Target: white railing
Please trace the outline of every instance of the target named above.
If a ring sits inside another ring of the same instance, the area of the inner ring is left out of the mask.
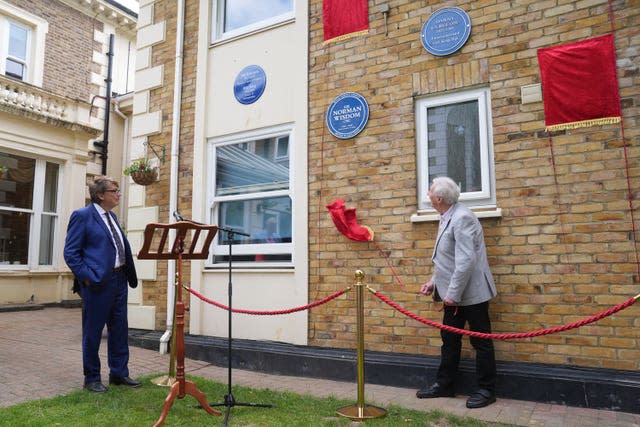
[[[0,75],[0,106],[8,106],[48,118],[51,118],[71,123],[75,123],[96,128],[97,127],[96,118],[91,119],[89,115],[89,108],[88,104],[84,105],[80,102],[56,95],[31,85]]]

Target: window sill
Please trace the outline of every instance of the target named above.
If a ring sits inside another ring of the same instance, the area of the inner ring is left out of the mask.
[[[440,214],[433,210],[427,210],[423,211],[419,211],[411,216],[411,223],[428,222],[435,222],[440,220]],[[502,212],[501,208],[493,207],[486,208],[471,208],[478,218],[497,218],[502,217]]]

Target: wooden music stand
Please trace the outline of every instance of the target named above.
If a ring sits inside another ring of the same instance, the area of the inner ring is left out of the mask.
[[[153,427],[158,427],[163,424],[176,397],[182,400],[187,394],[196,398],[204,410],[213,415],[222,415],[222,413],[210,406],[203,392],[201,392],[193,382],[186,380],[185,376],[184,355],[185,351],[184,344],[184,314],[186,309],[182,297],[182,260],[205,259],[209,256],[209,247],[218,230],[218,226],[200,224],[189,221],[180,221],[172,224],[164,224],[152,223],[147,225],[144,232],[144,242],[137,259],[147,259],[164,260],[177,259],[177,270],[176,277],[177,291],[175,303],[176,335],[176,382],[172,385],[169,393],[165,400],[161,414]],[[176,236],[169,252],[165,249],[170,230],[176,230]],[[150,249],[156,235],[156,230],[160,230],[161,234],[158,243],[158,250],[153,253]],[[193,231],[191,237],[191,243],[185,253],[185,239],[189,231]],[[203,232],[206,232],[203,244],[198,248],[198,240]]]

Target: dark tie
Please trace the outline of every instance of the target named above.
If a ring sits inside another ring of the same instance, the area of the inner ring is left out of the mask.
[[[122,242],[119,234],[116,230],[112,222],[109,212],[105,212],[105,213],[109,227],[116,245],[117,254],[119,261],[124,261],[125,259],[123,243]]]

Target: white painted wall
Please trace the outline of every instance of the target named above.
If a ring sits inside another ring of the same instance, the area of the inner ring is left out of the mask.
[[[210,0],[200,0],[200,39],[199,43],[194,158],[194,184],[193,205],[194,219],[204,221],[208,220],[207,189],[208,182],[207,139],[293,122],[294,138],[291,155],[293,207],[294,269],[269,269],[265,270],[233,269],[233,308],[271,311],[301,306],[308,303],[308,260],[307,133],[308,3],[296,2],[296,21],[212,46],[208,43],[210,31]],[[302,311],[294,314],[271,316],[233,314],[233,338],[267,340],[307,345],[308,311]],[[223,337],[228,335],[228,312],[192,297],[190,313],[190,333]],[[228,270],[205,270],[203,261],[192,263],[192,287],[207,297],[228,305]],[[238,72],[248,65],[259,65],[266,72],[266,89],[260,99],[249,105],[243,105],[236,100],[233,93],[234,82]]]

